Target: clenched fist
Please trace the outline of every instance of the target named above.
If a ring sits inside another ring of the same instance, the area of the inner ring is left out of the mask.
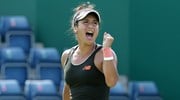
[[[105,32],[104,34],[103,41],[103,47],[111,47],[112,43],[113,43],[114,39],[109,33]]]

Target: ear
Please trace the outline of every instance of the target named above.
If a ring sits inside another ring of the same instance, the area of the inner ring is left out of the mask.
[[[74,33],[77,33],[77,26],[74,26],[74,30],[73,28]]]

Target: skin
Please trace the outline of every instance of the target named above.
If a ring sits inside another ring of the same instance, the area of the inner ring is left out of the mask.
[[[94,50],[95,42],[97,37],[99,33],[99,22],[98,22],[96,17],[92,14],[88,14],[84,19],[79,21],[78,23],[74,28],[74,32],[76,36],[76,38],[78,42],[79,47],[76,50],[72,56],[71,62],[74,64],[79,64],[83,62]],[[104,34],[103,45],[102,43],[103,47],[100,51],[98,51],[95,56],[94,62],[98,69],[104,74],[106,83],[108,87],[113,87],[116,83],[118,81],[117,62],[117,58],[115,52],[112,50],[114,58],[113,60],[103,60],[103,48],[107,47],[110,48],[114,40],[114,38],[109,34],[105,32]],[[70,100],[70,89],[68,85],[68,84],[65,83],[63,94],[63,100]],[[65,50],[62,55],[61,59],[61,63],[63,67],[66,60],[70,51],[71,50]],[[88,38],[86,34],[87,32],[91,32],[93,33],[93,37]]]

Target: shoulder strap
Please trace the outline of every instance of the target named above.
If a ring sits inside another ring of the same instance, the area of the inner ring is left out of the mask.
[[[93,53],[92,55],[95,56],[95,54],[103,47],[100,45],[96,45],[96,49]]]

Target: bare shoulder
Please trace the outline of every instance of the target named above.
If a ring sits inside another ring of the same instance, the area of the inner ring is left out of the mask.
[[[61,56],[61,63],[64,68],[64,66],[67,60],[69,55],[73,50],[74,49],[78,46],[76,45],[71,48],[64,51]]]
[[[61,56],[61,63],[64,68],[64,66],[66,61],[70,52],[71,52],[71,49],[68,49],[64,51],[63,52]]]

